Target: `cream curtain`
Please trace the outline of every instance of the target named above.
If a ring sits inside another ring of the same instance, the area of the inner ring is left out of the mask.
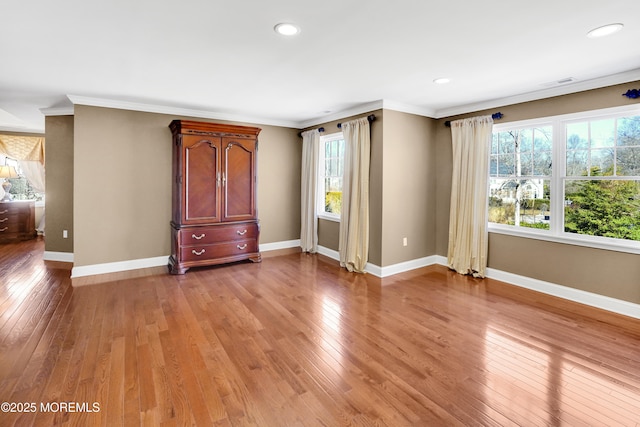
[[[370,126],[367,118],[362,118],[341,124],[345,143],[345,157],[342,198],[341,219],[339,233],[339,243],[340,265],[350,271],[363,272],[368,259],[369,233],[369,180],[370,158]]]
[[[454,121],[451,124],[453,156],[453,165],[449,233],[448,266],[461,274],[471,274],[477,277],[484,277],[486,272],[488,240],[487,227],[488,179],[489,155],[491,142],[493,119],[489,116],[478,117]]]
[[[19,160],[18,162],[19,166],[25,177],[29,182],[35,191],[39,193],[45,193],[45,170],[44,165],[37,161]]]
[[[45,164],[45,146],[43,137],[20,136],[12,135],[6,135],[0,134],[0,153],[6,154],[7,156],[17,160],[21,160],[36,161],[42,164]]]
[[[302,152],[301,205],[301,228],[300,236],[302,252],[317,253],[318,241],[317,198],[317,186],[319,147],[320,141],[320,134],[318,129],[302,132],[303,143]]]

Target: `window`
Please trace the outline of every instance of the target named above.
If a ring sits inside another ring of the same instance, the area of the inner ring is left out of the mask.
[[[320,137],[320,158],[318,186],[318,215],[326,219],[339,220],[340,216],[342,201],[342,190],[344,163],[344,141],[342,133],[336,133]]]
[[[544,229],[549,229],[549,210],[551,206],[550,193],[550,183],[552,175],[552,127],[548,125],[533,127],[517,128],[493,133],[490,167],[490,181],[489,222],[511,225],[517,227],[526,227]]]
[[[490,164],[489,229],[493,231],[606,248],[640,253],[640,109],[617,108],[595,112],[582,113],[524,122],[494,125]]]
[[[566,124],[566,175],[563,179],[564,199],[564,231],[578,234],[640,241],[640,116],[631,116],[582,121]]]
[[[11,178],[7,180],[11,183],[10,195],[13,200],[37,200],[39,201],[44,199],[44,194],[36,192],[27,179],[21,169],[18,161],[2,154],[0,154],[0,165],[6,165],[14,167],[19,176],[16,178]],[[0,183],[5,179],[0,178]]]

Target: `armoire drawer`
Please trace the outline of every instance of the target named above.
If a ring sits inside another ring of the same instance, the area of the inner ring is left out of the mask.
[[[34,214],[35,204],[33,201],[11,201],[9,202],[0,202],[0,243],[11,242],[11,241],[31,239],[36,237]]]
[[[26,225],[24,221],[20,221],[20,218],[17,213],[6,213],[4,214],[0,214],[0,230],[7,228],[11,229],[14,231],[18,231],[18,226],[23,225],[22,229],[26,229]]]
[[[258,234],[258,225],[254,222],[252,223],[239,223],[235,224],[206,226],[194,228],[187,228],[179,230],[180,236],[180,241],[183,246],[188,245],[203,245],[231,241],[250,239],[256,238]]]
[[[10,222],[0,223],[0,235],[6,236],[12,233],[17,233],[23,232],[27,231],[25,225],[20,223],[16,221],[12,222]]]
[[[210,259],[240,256],[246,254],[258,252],[257,242],[256,238],[236,241],[206,245],[184,246],[180,248],[181,254],[181,260],[186,262],[191,261],[209,260]]]

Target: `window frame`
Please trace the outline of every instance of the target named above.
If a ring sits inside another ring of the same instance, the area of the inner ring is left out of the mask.
[[[564,231],[564,184],[567,179],[577,179],[572,176],[566,176],[566,133],[567,125],[578,122],[635,116],[640,115],[640,105],[615,107],[519,121],[503,123],[494,123],[492,133],[515,129],[552,125],[552,172],[550,184],[550,194],[551,201],[549,230],[513,226],[488,222],[488,232],[573,245],[630,253],[640,254],[640,241],[577,234]],[[623,177],[613,176],[617,179],[633,179],[633,177]],[[492,178],[489,170],[487,186]],[[594,177],[584,177],[589,179]]]
[[[325,180],[326,142],[337,140],[344,140],[343,132],[337,132],[331,134],[321,135],[320,139],[318,160],[317,193],[316,211],[318,218],[336,222],[340,222],[340,215],[328,212],[325,211]]]

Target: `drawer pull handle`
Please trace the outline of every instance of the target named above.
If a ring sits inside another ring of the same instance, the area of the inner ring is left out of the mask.
[[[199,240],[205,237],[206,234],[204,233],[200,234],[202,235],[197,236],[194,234],[192,234],[192,238],[197,239],[195,240]]]
[[[241,236],[245,235],[247,232],[247,230],[245,229],[241,231],[239,230],[237,230],[237,234]]]
[[[240,250],[243,250],[247,248],[247,244],[245,243],[246,244],[238,245],[237,244],[237,248]]]
[[[4,231],[8,230],[9,227],[5,227],[1,229],[0,228],[0,232],[4,232]]]
[[[193,254],[199,256],[205,253],[205,249],[203,249],[199,251],[193,250],[192,251]]]
[[[2,211],[1,210],[0,214],[4,214],[8,212],[8,209],[6,209]]]
[[[10,218],[2,218],[4,219],[0,219],[0,222],[4,222],[8,220]]]

